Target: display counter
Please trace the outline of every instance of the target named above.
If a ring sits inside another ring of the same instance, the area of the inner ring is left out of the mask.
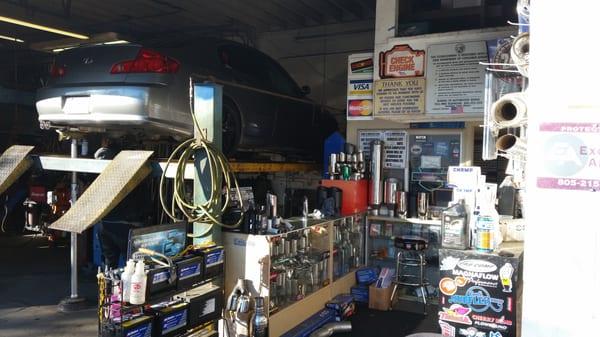
[[[224,233],[224,244],[227,255],[225,278],[225,294],[231,293],[239,278],[246,279],[252,296],[262,296],[268,304],[269,328],[269,336],[278,336],[295,326],[322,308],[326,302],[338,294],[348,292],[355,282],[354,270],[365,263],[364,249],[365,213],[359,213],[332,219],[310,220],[292,219],[283,221],[291,229],[284,233],[269,235],[258,235],[229,232]]]
[[[523,242],[505,242],[493,253],[483,253],[471,250],[440,249],[440,273],[441,279],[439,283],[440,294],[439,319],[440,328],[449,335],[492,336],[515,337],[520,336],[522,282]]]

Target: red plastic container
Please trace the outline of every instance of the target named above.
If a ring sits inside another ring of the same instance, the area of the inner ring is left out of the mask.
[[[367,209],[368,205],[367,198],[368,200],[368,180],[347,181],[343,180],[321,180],[320,184],[325,187],[336,187],[342,189],[342,207],[341,211],[342,215],[348,215],[364,211]]]

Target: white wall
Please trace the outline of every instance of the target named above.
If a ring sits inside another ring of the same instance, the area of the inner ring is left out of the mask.
[[[544,189],[537,186],[538,178],[558,175],[549,168],[560,169],[562,177],[600,181],[600,167],[590,166],[592,158],[598,163],[598,151],[586,157],[580,146],[600,149],[600,133],[540,132],[540,123],[600,123],[600,97],[598,93],[598,80],[600,72],[597,62],[600,46],[589,36],[600,29],[597,13],[597,1],[574,0],[569,2],[557,1],[532,1],[531,34],[528,147],[526,208],[527,220],[524,262],[523,337],[584,337],[599,336],[600,318],[600,229],[598,215],[600,193],[592,190],[572,190]],[[569,175],[568,168],[576,162],[585,168]],[[559,145],[550,137],[561,137]]]
[[[347,64],[347,56],[352,53],[372,51],[374,43],[374,21],[362,21],[353,23],[329,25],[295,30],[260,34],[257,43],[257,48],[266,53],[281,63],[284,68],[288,71],[300,86],[307,85],[311,87],[312,91],[310,98],[320,103],[340,109],[345,109],[346,102]]]

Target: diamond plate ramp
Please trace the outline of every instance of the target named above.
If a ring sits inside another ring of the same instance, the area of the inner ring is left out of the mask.
[[[28,157],[29,152],[33,150],[34,146],[15,145],[8,148],[0,157],[0,195],[21,176],[31,166],[32,162]]]
[[[60,218],[49,227],[52,229],[81,233],[85,230],[98,222],[123,200],[125,196],[133,190],[152,170],[150,165],[147,161],[153,153],[152,151],[121,151],[76,201],[74,205]]]

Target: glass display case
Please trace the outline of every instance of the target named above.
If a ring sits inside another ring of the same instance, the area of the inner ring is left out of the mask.
[[[355,282],[354,269],[365,264],[365,212],[331,219],[311,219],[302,221],[301,219],[287,219],[280,222],[288,229],[284,233],[265,235],[258,235],[229,232],[224,232],[224,244],[227,254],[225,282],[225,293],[230,294],[238,279],[244,279],[248,286],[251,297],[262,296],[269,305],[269,336],[279,336],[323,307],[328,300],[341,293],[348,293]]]
[[[304,298],[330,283],[329,263],[330,251],[330,222],[276,235],[268,236],[270,256],[269,297],[269,310],[273,312],[281,309]]]
[[[352,271],[360,266],[364,265],[365,259],[364,248],[365,244],[364,239],[364,224],[365,218],[364,214],[356,214],[351,216],[345,217],[333,222],[333,279],[336,280]]]

